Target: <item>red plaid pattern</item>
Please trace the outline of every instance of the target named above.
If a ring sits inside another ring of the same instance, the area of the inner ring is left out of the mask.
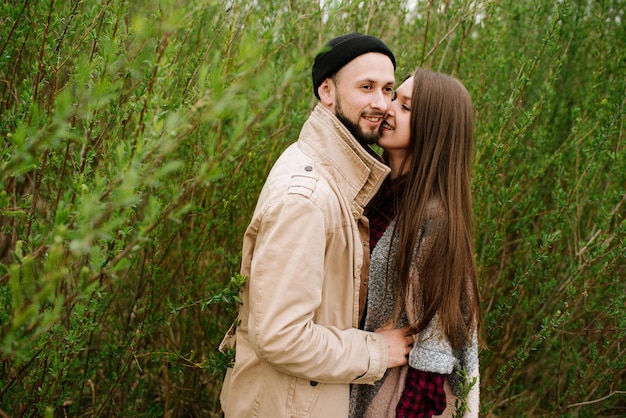
[[[396,409],[396,418],[429,418],[435,415],[440,415],[446,409],[446,398],[444,386],[445,376],[437,373],[425,372],[410,367],[408,371],[404,390]]]
[[[392,179],[388,177],[381,186],[380,190],[372,200],[365,212],[370,224],[370,251],[373,251],[376,244],[387,228],[389,224],[396,214],[396,205],[404,188],[404,176],[397,179]]]

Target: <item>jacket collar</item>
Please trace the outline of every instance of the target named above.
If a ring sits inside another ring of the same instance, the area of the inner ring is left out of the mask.
[[[373,152],[369,152],[360,144],[343,124],[329,109],[319,102],[303,126],[299,141],[309,148],[309,152],[314,153],[324,164],[328,166],[336,182],[357,206],[355,209],[360,217],[365,206],[377,192],[390,170]]]

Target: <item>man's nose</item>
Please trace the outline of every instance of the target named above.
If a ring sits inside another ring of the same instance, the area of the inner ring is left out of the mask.
[[[391,101],[391,97],[383,91],[379,90],[372,99],[372,103],[371,104],[372,108],[377,109],[385,113],[390,106]]]

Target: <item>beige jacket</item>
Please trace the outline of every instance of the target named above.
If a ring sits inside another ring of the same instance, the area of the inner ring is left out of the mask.
[[[262,190],[251,222],[244,236],[241,273],[249,278],[243,290],[236,334],[236,357],[234,367],[227,371],[220,399],[226,418],[274,418],[287,417],[344,418],[348,416],[350,383],[372,384],[383,376],[388,359],[387,343],[382,336],[358,329],[360,275],[364,267],[366,273],[369,263],[368,225],[362,210],[379,188],[388,171],[387,167],[365,151],[337,118],[319,103],[303,127],[298,141],[290,146],[275,163]]]

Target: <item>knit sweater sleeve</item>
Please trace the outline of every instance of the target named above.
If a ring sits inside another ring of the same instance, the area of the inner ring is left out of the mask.
[[[459,361],[446,338],[444,338],[438,325],[437,315],[424,330],[416,336],[416,341],[409,354],[409,366],[419,370],[443,374],[451,374],[455,368],[459,366]]]
[[[416,336],[416,341],[409,355],[409,366],[418,370],[447,375],[452,393],[458,397],[465,395],[467,399],[469,410],[464,416],[469,417],[477,416],[479,405],[479,368],[477,336],[475,331],[470,342],[466,346],[456,350],[452,348],[441,327],[438,315],[435,315],[425,329]],[[424,226],[419,244],[415,251],[415,269],[413,273],[416,279],[411,282],[418,287],[420,282],[419,276],[420,264],[432,249],[439,230],[441,213],[434,204],[431,217]],[[414,323],[419,314],[419,301],[411,300],[410,295],[407,304],[407,315],[410,323]],[[467,388],[469,384],[471,386],[468,392]],[[414,294],[410,290],[409,295]]]
[[[459,397],[465,394],[469,411],[465,413],[464,417],[473,417],[478,416],[479,404],[479,389],[480,383],[479,364],[477,335],[474,333],[471,344],[455,352],[458,359],[458,364],[450,375],[449,378],[450,387],[455,396]]]

